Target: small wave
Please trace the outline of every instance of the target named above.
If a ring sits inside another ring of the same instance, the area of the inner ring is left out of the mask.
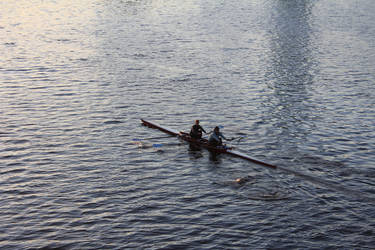
[[[14,144],[24,144],[30,142],[29,140],[23,139],[14,139],[10,140],[6,140],[5,143]]]
[[[105,121],[104,124],[107,125],[116,124],[120,124],[124,122],[116,120],[111,120],[109,121]]]
[[[0,172],[1,175],[14,174],[19,173],[21,173],[27,170],[24,168],[15,168],[17,169],[13,169]]]
[[[32,90],[36,90],[47,89],[50,87],[48,86],[39,86],[35,87],[31,87],[28,89]],[[41,79],[41,81],[50,81],[50,79]]]
[[[188,82],[192,79],[188,78],[182,78],[178,79],[174,79],[173,82]]]
[[[244,50],[248,50],[250,49],[246,47],[242,47],[234,48],[227,47],[222,49],[224,50],[222,51],[237,51]]]
[[[342,167],[345,165],[341,162],[337,161],[327,160],[321,157],[311,155],[307,154],[303,154],[302,156],[301,154],[299,161],[304,163],[305,164],[315,165],[322,166],[329,166]]]
[[[27,150],[29,148],[23,147],[7,147],[4,149],[0,151],[7,152],[14,152]]]
[[[23,154],[9,154],[2,156],[0,156],[0,160],[14,160],[23,158],[29,155],[30,155],[30,153],[27,153]]]
[[[5,136],[3,137],[8,136],[12,133],[6,132],[1,132],[0,130],[0,136]]]
[[[131,68],[127,68],[126,70],[133,71],[141,71],[144,69],[140,68],[135,68],[129,67]]]
[[[255,193],[250,192],[247,194],[243,194],[242,196],[248,199],[254,200],[271,201],[285,200],[290,198],[290,194],[289,193],[285,193],[281,191],[277,191],[273,192],[253,192]]]
[[[86,144],[76,144],[71,146],[74,148],[87,148],[91,146],[87,144]]]
[[[122,109],[126,109],[130,107],[129,105],[124,105],[122,106],[118,106],[115,108]]]
[[[25,72],[32,71],[32,69],[30,68],[19,68],[15,69],[11,69],[5,70],[8,72]]]
[[[61,39],[56,39],[56,41],[61,42],[69,42],[72,40],[65,38],[59,38]]]
[[[54,94],[54,96],[72,96],[77,94],[74,93],[57,93],[59,94]]]
[[[139,53],[136,53],[132,55],[135,57],[142,58],[148,57],[147,56],[147,55]]]
[[[6,46],[16,46],[16,43],[14,42],[8,42],[3,44]]]

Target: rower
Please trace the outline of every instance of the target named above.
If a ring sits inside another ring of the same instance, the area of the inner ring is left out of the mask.
[[[199,120],[196,120],[194,125],[192,127],[190,132],[190,136],[194,139],[198,139],[198,140],[202,138],[202,132],[207,133],[199,124]]]
[[[221,146],[222,144],[222,138],[226,140],[227,140],[224,135],[220,132],[220,130],[218,126],[217,125],[214,129],[213,133],[210,136],[208,140],[209,145],[214,146]]]

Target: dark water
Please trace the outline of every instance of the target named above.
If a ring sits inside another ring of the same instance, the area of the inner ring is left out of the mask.
[[[213,1],[148,0],[112,1],[14,1],[2,0],[0,7],[0,249],[58,248],[69,249],[174,249],[178,248],[205,249],[372,249],[375,245],[375,129],[375,37],[374,0],[312,1],[305,0]],[[132,139],[164,136],[161,132],[140,126],[140,117],[180,130],[188,130],[196,118],[208,130],[217,125],[224,125],[223,131],[228,137],[246,135],[247,139],[232,143],[245,153],[279,166],[280,170],[272,170],[225,155],[214,158],[206,151],[189,151],[188,145],[173,138],[161,138],[144,142],[167,144],[159,148],[139,148]],[[233,182],[237,177],[250,176],[250,181],[241,186]]]

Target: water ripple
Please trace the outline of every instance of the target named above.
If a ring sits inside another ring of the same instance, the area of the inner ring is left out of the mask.
[[[0,43],[2,59],[0,63],[0,184],[0,248],[5,249],[173,249],[177,248],[212,249],[274,249],[318,249],[323,248],[352,249],[371,248],[374,244],[374,199],[375,189],[373,165],[374,123],[374,76],[371,38],[374,32],[373,1],[354,2],[258,1],[203,1],[115,1],[104,2],[70,2],[4,1],[0,34],[5,40]],[[163,136],[161,132],[141,126],[139,120],[143,117],[186,132],[197,118],[208,132],[216,125],[224,125],[223,132],[228,137],[248,135],[234,146],[248,154],[279,166],[279,170],[272,170],[225,155],[213,156],[207,151],[189,151],[189,146],[173,137],[150,139]],[[133,138],[142,138],[145,145],[162,144],[161,148],[139,147],[131,142]],[[248,176],[248,182],[239,185],[235,179]]]

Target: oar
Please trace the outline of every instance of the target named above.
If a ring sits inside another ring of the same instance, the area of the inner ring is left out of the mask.
[[[157,137],[143,138],[137,138],[131,139],[134,141],[150,140],[159,139],[168,138],[172,137],[169,135],[167,136]]]
[[[239,136],[237,137],[233,137],[232,140],[238,140],[239,143],[241,140],[246,138],[248,136]]]
[[[180,143],[168,143],[164,144],[158,143],[156,143],[151,145],[153,146],[151,147],[158,148],[172,146],[178,146],[183,144]]]
[[[239,136],[237,137],[233,137],[229,139],[225,139],[228,141],[231,141],[239,139],[240,140],[246,138],[246,136]]]
[[[225,127],[222,125],[218,125],[219,128],[222,129]],[[207,135],[212,133],[214,130],[209,131],[211,132],[206,133]]]
[[[137,145],[142,148],[147,148],[152,147],[159,148],[163,146],[163,144],[158,143],[152,144],[146,143],[142,143],[142,141],[140,140],[133,140],[133,143]]]
[[[231,141],[235,139],[233,138],[228,138],[230,139],[224,139],[227,141]]]
[[[155,148],[159,148],[169,146],[181,145],[181,143],[166,143],[168,144],[157,143],[151,144],[147,143],[143,143],[140,141],[134,141],[133,143],[137,145],[139,146],[137,147],[144,148],[151,148],[151,147]]]

